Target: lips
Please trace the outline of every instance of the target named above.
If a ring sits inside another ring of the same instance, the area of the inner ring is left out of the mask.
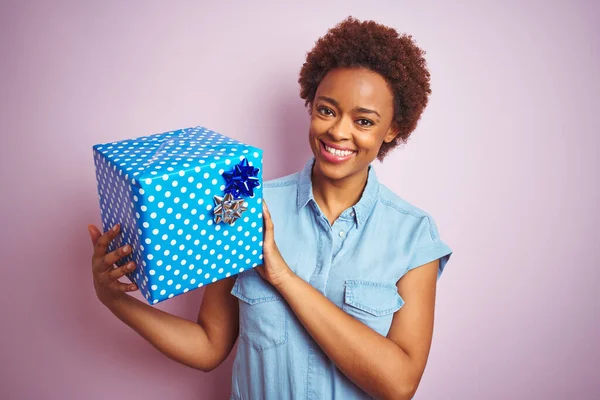
[[[322,143],[328,147],[342,151],[350,151],[355,152],[355,150],[353,149],[341,147],[341,146],[321,141]]]
[[[337,151],[334,153],[329,152],[326,148],[331,146],[325,144],[324,142],[320,141],[320,151],[322,158],[331,163],[338,164],[346,161],[354,157],[357,151],[350,150],[349,154],[347,151],[343,153]]]

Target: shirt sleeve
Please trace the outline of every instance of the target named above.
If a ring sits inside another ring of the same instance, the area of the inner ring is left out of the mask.
[[[407,269],[405,273],[413,269],[440,258],[437,279],[439,279],[449,259],[453,252],[449,246],[440,239],[436,223],[430,215],[426,215],[421,220],[416,230],[413,239],[415,243],[409,256],[409,261]]]

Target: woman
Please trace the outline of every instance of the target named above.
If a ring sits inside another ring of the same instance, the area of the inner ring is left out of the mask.
[[[350,17],[328,32],[308,55],[300,74],[301,97],[305,100],[311,117],[309,142],[314,155],[299,173],[264,183],[264,265],[206,287],[197,323],[165,313],[124,293],[138,288],[118,281],[133,265],[113,269],[111,265],[129,252],[127,246],[106,255],[106,247],[119,232],[118,228],[102,235],[96,227],[90,225],[90,234],[94,244],[93,273],[97,296],[113,313],[163,353],[180,363],[209,372],[227,358],[239,335],[240,339],[233,369],[232,399],[360,399],[365,398],[410,399],[415,392],[425,368],[432,337],[436,282],[453,251],[440,239],[432,216],[401,199],[379,183],[371,164],[376,157],[381,161],[390,150],[405,142],[415,127],[430,94],[429,75],[422,52],[409,37],[372,21],[360,22]]]

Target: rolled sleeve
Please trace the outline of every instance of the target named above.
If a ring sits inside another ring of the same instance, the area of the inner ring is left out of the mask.
[[[439,259],[439,266],[437,275],[437,279],[439,279],[447,264],[453,252],[451,248],[446,243],[440,239],[437,225],[432,217],[428,215],[423,217],[414,237],[415,244],[409,258],[408,266],[405,273],[413,269],[433,261]]]

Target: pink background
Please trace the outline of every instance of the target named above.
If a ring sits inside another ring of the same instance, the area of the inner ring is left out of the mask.
[[[447,2],[358,1],[252,2],[226,6],[213,2],[152,2],[3,1],[0,10],[0,192],[1,316],[0,345],[0,399],[222,399],[229,394],[232,357],[208,375],[166,359],[98,303],[91,284],[91,247],[85,224],[100,222],[91,145],[200,124],[265,149],[265,178],[273,178],[299,170],[310,154],[307,142],[308,117],[298,94],[297,76],[306,54],[320,35],[347,16],[375,20],[411,34],[426,51],[434,88],[430,103],[409,145],[376,166],[380,179],[402,197],[434,215],[442,236],[455,252],[439,285],[434,343],[416,399],[600,399],[599,301],[593,292],[599,285],[597,228],[600,222],[599,154],[600,31],[596,25],[600,7],[592,1],[457,1]],[[197,290],[161,304],[159,308],[195,320],[203,290]]]

